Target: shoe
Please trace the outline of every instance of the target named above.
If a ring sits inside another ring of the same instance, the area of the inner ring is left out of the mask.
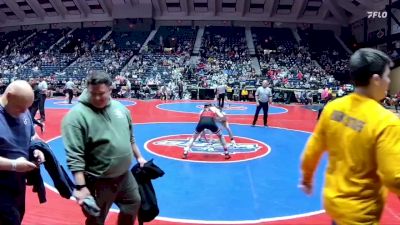
[[[183,159],[187,159],[189,150],[191,150],[187,147],[184,148],[184,152],[182,158]]]
[[[228,153],[230,152],[225,152],[225,158],[226,160],[231,158],[230,154]]]
[[[255,127],[255,124],[250,125],[253,127]]]
[[[234,140],[231,141],[231,146],[235,147],[234,148],[238,147],[238,146]]]

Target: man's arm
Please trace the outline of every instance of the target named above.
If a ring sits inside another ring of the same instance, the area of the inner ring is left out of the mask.
[[[9,159],[2,157],[0,157],[0,171],[9,171],[24,172],[28,172],[38,167],[33,163],[23,158],[18,159],[14,160]]]
[[[259,98],[258,100],[259,94],[259,88],[257,88],[254,97],[255,95],[255,100],[257,105],[259,105]]]
[[[12,171],[13,169],[13,160],[8,159],[3,157],[0,157],[0,170],[3,171]]]
[[[85,176],[84,175],[85,167],[84,152],[85,148],[83,128],[77,124],[75,120],[77,119],[75,116],[70,114],[65,117],[62,123],[62,135],[67,157],[67,164],[69,169],[73,173],[76,187],[73,194],[79,205],[83,204],[83,200],[92,195],[89,190],[86,186]]]
[[[85,171],[84,148],[85,144],[84,143],[84,134],[81,127],[76,124],[72,124],[72,122],[65,120],[70,120],[74,118],[68,118],[68,114],[63,122],[62,127],[62,135],[67,157],[67,164],[69,168],[75,177],[75,181],[77,185],[84,185],[85,183],[83,172]]]
[[[128,111],[127,109],[127,113],[129,124],[129,129],[131,134],[130,136],[130,140],[133,153],[137,161],[140,165],[142,167],[147,162],[142,155],[136,143],[134,134],[133,129],[132,120],[129,109]]]
[[[268,98],[270,105],[272,102],[273,96],[272,91],[269,87],[269,100]]]
[[[400,196],[400,134],[400,125],[394,125],[386,128],[381,133],[377,142],[376,157],[377,157],[378,173],[384,185],[390,189],[390,190]]]
[[[321,157],[325,150],[327,149],[325,136],[324,129],[326,129],[326,124],[329,119],[327,113],[326,109],[322,114],[320,120],[319,120],[313,133],[309,139],[303,152],[301,158],[301,168],[302,176],[300,185],[304,186],[305,192],[309,194],[311,193],[312,189],[313,176],[318,165]]]

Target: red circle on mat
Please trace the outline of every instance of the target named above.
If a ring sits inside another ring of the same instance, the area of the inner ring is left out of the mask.
[[[235,136],[235,140],[237,145],[236,147],[232,146],[228,136],[224,136],[228,146],[228,150],[231,155],[229,160],[224,160],[224,152],[221,144],[215,135],[209,136],[207,137],[211,140],[211,144],[204,141],[196,141],[188,155],[188,159],[182,159],[184,149],[192,135],[186,134],[178,135],[164,136],[150,140],[145,143],[145,147],[148,151],[153,153],[162,157],[186,161],[205,162],[225,162],[223,163],[246,161],[260,158],[268,154],[272,149],[266,144],[257,140],[244,137]]]

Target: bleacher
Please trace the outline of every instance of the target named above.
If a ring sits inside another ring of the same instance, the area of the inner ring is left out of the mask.
[[[133,50],[137,53],[138,52],[148,36],[150,32],[146,31],[131,31],[129,32],[113,32],[111,36],[111,37],[115,42],[117,48],[120,49]]]
[[[80,48],[83,50],[89,50],[95,45],[97,41],[101,39],[111,28],[107,27],[93,27],[91,28],[81,28],[77,29],[73,32],[62,42],[57,46],[61,51],[61,53],[74,53],[76,50],[76,48]]]
[[[245,37],[245,27],[206,27],[204,33],[201,50],[200,51],[202,57],[208,58],[210,57],[223,60],[225,59],[238,60],[239,58],[247,55],[247,45]]]
[[[349,55],[336,39],[333,31],[325,30],[311,30],[307,29],[303,30],[299,29],[298,32],[302,40],[302,44],[309,47],[312,58],[316,60],[322,67],[328,73],[333,75],[337,77],[348,77],[348,70],[347,66],[349,58]]]
[[[193,48],[196,38],[197,30],[191,27],[185,26],[180,27],[164,26],[159,27],[157,32],[153,38],[151,42],[149,42],[149,49],[153,52],[162,53],[166,51],[181,54],[179,53],[185,52],[192,53]]]

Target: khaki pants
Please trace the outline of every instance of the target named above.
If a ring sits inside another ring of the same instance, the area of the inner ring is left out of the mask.
[[[118,218],[118,225],[133,225],[135,221],[137,213],[141,203],[141,199],[139,194],[137,182],[130,171],[121,176],[116,178],[106,178],[92,179],[88,178],[87,182],[89,190],[95,199],[97,204],[101,208],[100,217],[95,217],[85,214],[87,218],[86,225],[104,225],[105,220],[108,213],[113,203],[114,203],[119,207],[120,211]]]

